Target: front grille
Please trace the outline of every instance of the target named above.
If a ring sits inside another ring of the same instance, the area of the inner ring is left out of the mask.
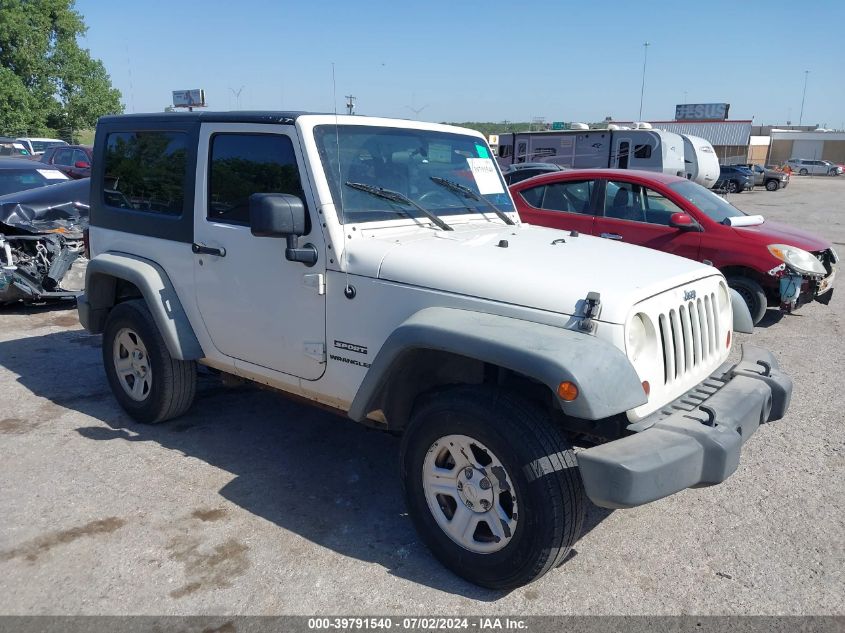
[[[718,315],[719,311],[715,293],[709,293],[702,298],[686,301],[679,306],[659,315],[658,320],[660,337],[658,342],[662,347],[664,378],[664,384],[669,385],[684,378],[687,374],[695,370],[703,364],[713,364],[708,362],[713,357],[719,355],[719,346],[720,336]]]

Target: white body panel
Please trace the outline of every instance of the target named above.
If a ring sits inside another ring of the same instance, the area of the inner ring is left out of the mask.
[[[683,140],[686,177],[695,182],[707,188],[712,188],[719,178],[720,172],[718,159],[712,145],[705,139],[691,135],[681,134]]]

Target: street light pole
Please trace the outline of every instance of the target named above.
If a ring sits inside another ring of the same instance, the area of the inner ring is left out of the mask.
[[[799,126],[801,126],[803,118],[803,112],[805,100],[807,84],[808,76],[810,71],[805,69],[805,79],[803,91],[802,96],[801,108],[799,118]]]
[[[638,120],[642,120],[642,114],[643,102],[645,79],[646,68],[647,60],[647,51],[650,43],[646,41],[643,45],[644,47],[644,60],[642,78],[641,93],[639,115]]]

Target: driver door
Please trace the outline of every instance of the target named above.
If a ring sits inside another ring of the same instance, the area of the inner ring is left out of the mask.
[[[297,138],[290,127],[236,123],[208,123],[201,126],[198,155],[194,226],[194,271],[196,302],[208,334],[217,350],[236,362],[258,366],[310,380],[318,379],[325,371],[325,244],[318,224],[312,222],[310,231],[299,242],[313,244],[319,253],[318,262],[312,267],[285,260],[285,239],[252,236],[249,224],[249,196],[254,193],[285,193],[300,196],[310,213],[315,209]]]

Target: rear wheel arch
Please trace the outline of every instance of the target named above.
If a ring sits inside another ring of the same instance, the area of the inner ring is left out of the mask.
[[[107,253],[96,257],[89,262],[86,277],[86,288],[84,297],[80,301],[80,317],[87,330],[98,334],[104,331],[109,313],[114,307],[126,301],[138,299],[143,301],[152,315],[172,357],[178,360],[198,360],[204,356],[202,349],[168,275],[158,264],[135,256]],[[82,319],[83,311],[86,318]]]

